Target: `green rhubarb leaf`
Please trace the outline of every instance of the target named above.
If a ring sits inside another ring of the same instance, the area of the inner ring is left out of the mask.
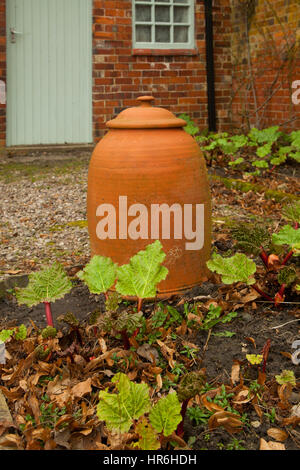
[[[97,406],[97,415],[100,421],[105,421],[108,429],[118,432],[128,432],[134,420],[136,420],[149,411],[150,407],[149,386],[144,383],[138,384],[130,381],[128,377],[122,373],[118,373],[113,377],[112,382],[116,384],[116,387],[119,393],[115,394],[108,393],[106,390],[99,392],[99,402]]]
[[[153,427],[159,432],[163,432],[164,436],[169,436],[176,430],[178,425],[182,421],[181,410],[181,406],[178,399],[177,392],[172,392],[174,393],[170,393],[165,397],[160,399],[154,406],[151,410],[149,416],[150,421]]]
[[[291,284],[296,281],[297,277],[297,273],[294,267],[292,266],[285,266],[279,271],[277,280],[280,285],[284,284],[287,286]]]
[[[248,285],[254,284],[255,280],[253,276],[256,271],[256,266],[254,262],[245,255],[240,253],[235,254],[233,257],[228,258],[224,258],[220,255],[215,253],[212,255],[212,259],[207,262],[207,266],[211,271],[216,272],[222,276],[222,282],[225,284],[232,284],[236,282],[242,282]]]
[[[261,364],[261,363],[263,359],[263,355],[257,354],[246,354],[246,357],[249,362],[253,365],[257,365]]]
[[[289,154],[289,158],[291,158],[295,160],[296,162],[300,163],[300,151],[296,151],[298,152],[292,152]]]
[[[271,153],[272,145],[273,144],[269,143],[258,148],[256,152],[257,156],[261,157],[262,158],[266,156]]]
[[[235,166],[240,164],[244,162],[244,158],[242,157],[237,158],[236,160],[232,161],[229,162],[229,166]]]
[[[18,330],[15,336],[15,339],[18,340],[25,340],[27,336],[27,329],[25,325],[23,324],[21,324],[18,328]]]
[[[70,280],[59,263],[54,263],[52,266],[31,274],[29,276],[29,284],[24,288],[16,288],[16,295],[18,303],[27,305],[29,308],[42,302],[53,302],[65,296],[72,288],[72,284]]]
[[[282,385],[286,383],[291,383],[292,385],[296,385],[296,381],[295,376],[293,371],[287,370],[283,370],[281,374],[279,375],[275,375],[276,380],[278,384]]]
[[[295,229],[291,226],[289,225],[285,225],[277,234],[273,234],[272,236],[272,240],[275,245],[287,245],[293,248],[299,249],[300,245],[300,231],[299,229]]]
[[[252,166],[254,166],[258,168],[268,168],[269,166],[269,164],[264,160],[256,160],[252,162]]]
[[[132,296],[136,296],[141,299],[146,298],[151,298],[156,296],[157,284],[161,281],[165,279],[168,273],[168,269],[161,265],[166,256],[162,249],[162,245],[158,239],[155,242],[147,246],[145,250],[141,251],[131,258],[129,264],[121,266],[117,270],[117,274],[118,280],[116,285],[116,289],[121,295]]]
[[[140,437],[139,441],[133,444],[133,446],[138,448],[142,450],[156,450],[160,448],[160,444],[157,431],[155,430],[145,417],[135,426],[135,431]]]
[[[4,343],[6,341],[12,336],[15,330],[16,329],[10,329],[8,330],[2,330],[0,333],[0,341]]]
[[[88,287],[91,293],[96,294],[105,293],[108,289],[112,287],[116,279],[117,264],[113,263],[113,262],[110,258],[101,256],[99,255],[95,255],[82,271],[78,271],[77,275]]]

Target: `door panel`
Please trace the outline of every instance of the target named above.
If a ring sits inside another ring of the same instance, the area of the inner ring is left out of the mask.
[[[91,0],[8,0],[7,5],[7,132],[7,145],[59,144],[70,143],[92,143],[92,7]],[[12,35],[11,28],[17,33]]]

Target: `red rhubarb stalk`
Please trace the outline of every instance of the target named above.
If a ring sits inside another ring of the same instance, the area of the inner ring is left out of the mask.
[[[143,299],[138,298],[140,299],[138,299],[138,304],[137,309],[139,313],[141,311]]]
[[[267,294],[262,291],[255,283],[254,285],[250,286],[263,297],[267,300],[273,302],[275,300]]]
[[[267,361],[269,353],[271,342],[271,341],[272,340],[268,339],[265,344],[262,351],[263,357],[263,361],[262,372],[265,373]]]
[[[263,262],[267,269],[269,267],[268,264],[268,256],[263,247],[262,245],[260,248],[261,249],[260,256]]]
[[[46,317],[47,323],[48,326],[52,326],[53,328],[53,321],[51,309],[51,305],[50,302],[44,302],[45,308]]]
[[[124,346],[125,351],[130,349],[130,344],[128,336],[126,330],[123,330],[119,333],[121,334]]]
[[[182,420],[178,425],[176,432],[176,433],[179,437],[183,437],[184,433],[183,424],[184,426],[184,420],[186,412],[189,399],[187,399],[182,402],[181,411]]]
[[[285,265],[292,256],[293,254],[293,248],[285,257],[282,263],[283,267]]]

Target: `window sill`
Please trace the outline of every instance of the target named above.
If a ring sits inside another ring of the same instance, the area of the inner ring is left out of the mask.
[[[149,56],[154,55],[163,56],[161,55],[168,56],[178,56],[182,55],[189,56],[195,56],[199,54],[198,50],[196,49],[133,49],[132,51],[132,55],[137,56],[141,55],[145,56],[145,55]]]

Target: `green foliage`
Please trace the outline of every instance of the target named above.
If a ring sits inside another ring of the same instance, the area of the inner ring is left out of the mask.
[[[116,312],[119,306],[122,301],[122,298],[118,292],[113,292],[109,293],[105,303],[105,306],[107,311]]]
[[[187,414],[190,420],[195,422],[196,426],[203,425],[207,425],[209,419],[213,413],[209,411],[198,406],[194,406],[187,409]]]
[[[242,157],[240,157],[235,160],[229,162],[229,166],[235,166],[239,165],[244,162],[244,158]]]
[[[286,383],[289,383],[295,386],[296,384],[296,379],[293,371],[287,370],[283,370],[280,375],[275,375],[276,380],[278,384],[282,385]]]
[[[77,275],[88,287],[91,293],[98,294],[104,293],[108,291],[108,289],[112,287],[116,279],[117,266],[110,258],[97,255],[95,255],[82,271],[78,272]]]
[[[184,113],[177,116],[181,119],[185,120],[187,124],[184,128],[185,131],[192,136],[194,136],[199,133],[199,128],[198,128],[187,114]]]
[[[181,420],[181,407],[175,392],[160,399],[155,405],[151,407],[149,392],[150,390],[148,385],[144,383],[139,384],[132,382],[124,373],[118,373],[112,378],[112,383],[116,384],[117,393],[109,393],[107,390],[99,392],[99,402],[97,406],[97,415],[100,421],[105,421],[109,430],[121,433],[128,432],[135,420],[141,418],[144,414],[149,413],[150,426],[145,417],[136,425],[135,430],[141,437],[136,446],[147,449],[151,447],[157,449],[157,433],[163,432],[165,436],[172,434]]]
[[[250,141],[256,144],[272,144],[277,141],[280,136],[283,135],[279,131],[279,126],[274,126],[261,130],[255,129],[257,128],[252,128],[248,134]]]
[[[42,403],[40,407],[40,420],[43,425],[52,429],[55,427],[56,423],[59,419],[61,417],[68,413],[66,407],[62,407],[62,409],[60,409],[53,404],[50,404]]]
[[[177,392],[179,401],[182,402],[191,398],[198,394],[201,389],[205,383],[205,378],[202,372],[190,372],[184,375],[183,375],[178,386]]]
[[[236,314],[238,313],[234,312],[228,313],[227,315],[221,316],[222,310],[223,309],[219,306],[216,307],[212,304],[210,304],[208,312],[202,324],[201,329],[208,330],[212,328],[218,323],[225,323],[229,322],[238,315]]]
[[[156,292],[157,284],[161,281],[165,279],[168,273],[168,269],[161,265],[166,256],[162,249],[162,245],[158,239],[155,242],[147,246],[145,250],[141,251],[130,259],[129,264],[121,266],[117,270],[118,281],[117,279],[116,290],[121,294],[127,296],[135,296],[140,299],[156,297]]]
[[[294,267],[292,266],[285,266],[279,271],[277,279],[279,284],[281,285],[284,284],[287,286],[292,284],[292,283],[296,281],[297,277],[297,273]]]
[[[143,317],[143,313],[141,312],[133,313],[129,313],[125,311],[118,315],[114,324],[114,328],[118,331],[121,331],[126,330],[128,334],[132,334],[135,330],[141,326],[141,318]]]
[[[97,406],[97,415],[100,421],[106,421],[106,425],[110,430],[121,433],[128,432],[134,420],[136,420],[149,411],[150,407],[149,389],[148,385],[144,383],[138,384],[130,381],[128,377],[122,373],[118,373],[113,377],[112,382],[116,384],[116,387],[119,393],[115,394],[108,393],[106,390],[99,392],[99,402]]]
[[[216,272],[222,276],[222,281],[225,284],[231,284],[237,282],[242,282],[248,285],[254,284],[255,280],[253,276],[256,271],[256,266],[254,262],[246,257],[244,254],[238,253],[233,256],[229,258],[224,258],[220,255],[214,253],[211,259],[207,263],[208,268],[212,271]]]
[[[285,218],[286,219],[296,223],[300,223],[300,201],[297,201],[292,204],[287,205],[283,207],[282,212],[282,214]]]
[[[45,347],[41,344],[35,348],[35,355],[37,359],[42,361],[46,359],[50,353],[51,351],[51,349],[49,348],[43,348]]]
[[[260,251],[260,246],[269,247],[270,243],[270,235],[267,229],[263,226],[258,224],[252,223],[242,223],[232,223],[230,229],[232,236],[238,243],[238,247],[245,251],[245,252],[257,255]]]
[[[21,340],[21,341],[26,339],[27,335],[27,329],[25,325],[23,324],[22,324],[18,327],[17,331],[15,335],[15,339],[17,340]]]
[[[0,333],[0,341],[2,341],[4,343],[6,341],[14,334],[15,330],[16,329],[10,329],[6,330],[2,330]]]
[[[41,334],[43,338],[43,339],[54,338],[56,336],[57,332],[56,328],[49,326],[48,326],[42,330]]]
[[[53,302],[65,296],[72,288],[72,284],[62,267],[59,263],[55,263],[50,267],[29,275],[29,284],[24,288],[16,288],[16,297],[19,304],[26,304],[29,308],[42,302]]]
[[[79,321],[76,317],[72,312],[67,312],[66,314],[62,315],[57,318],[57,321],[66,323],[67,324],[72,328],[77,328],[79,325]]]
[[[295,229],[291,226],[289,225],[285,225],[277,234],[273,234],[272,236],[272,240],[274,244],[279,245],[287,245],[292,249],[294,248],[299,249],[300,247],[300,231],[299,229]]]
[[[246,358],[251,365],[257,365],[261,364],[261,363],[263,359],[263,355],[257,354],[248,354],[247,353]]]
[[[181,406],[178,399],[177,395],[174,391],[173,393],[169,393],[166,397],[160,399],[152,408],[149,414],[149,418],[152,425],[158,432],[162,432],[164,436],[169,436],[176,430],[178,425],[182,421],[181,410]]]
[[[133,444],[133,446],[142,450],[156,450],[160,448],[160,443],[158,437],[158,433],[147,420],[144,416],[141,421],[139,421],[135,428],[135,432],[140,436],[139,441]]]
[[[246,167],[253,166],[256,170],[247,174],[256,176],[260,175],[262,169],[268,170],[270,162],[274,166],[281,165],[289,158],[300,162],[300,135],[299,131],[294,131],[289,136],[279,131],[279,126],[274,126],[261,130],[253,127],[247,135],[230,135],[226,132],[220,133],[209,133],[199,136],[199,129],[186,113],[179,116],[187,122],[185,129],[189,134],[194,136],[204,153],[205,157],[210,164],[214,160],[223,156],[226,163],[233,168],[244,170]],[[261,159],[254,158],[258,156]]]
[[[5,330],[5,329],[0,332],[0,342],[4,342],[3,343],[13,336],[15,333],[15,339],[19,341],[26,339],[27,335],[27,330],[26,325],[22,324],[18,327],[17,327],[10,329]]]
[[[258,168],[268,168],[269,166],[269,164],[264,160],[256,160],[252,162],[252,165]]]

